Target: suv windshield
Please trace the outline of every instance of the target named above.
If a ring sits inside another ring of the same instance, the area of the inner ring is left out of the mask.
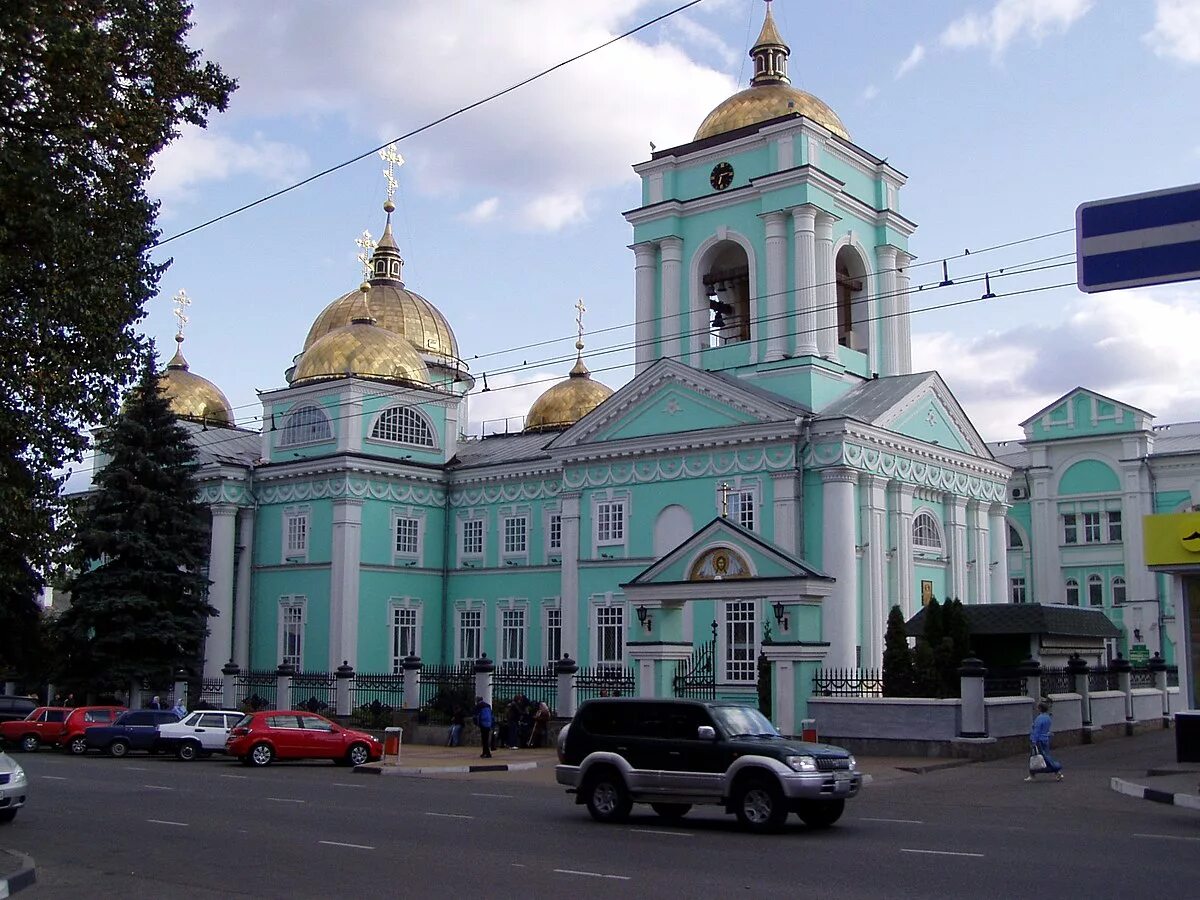
[[[779,733],[768,719],[759,711],[749,707],[727,706],[715,706],[710,708],[710,712],[726,735],[731,738],[742,736],[778,736]]]

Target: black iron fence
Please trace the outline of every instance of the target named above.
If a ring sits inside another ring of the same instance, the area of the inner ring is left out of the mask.
[[[1167,667],[1167,681],[1168,687],[1179,687],[1179,674],[1177,666],[1172,665]]]
[[[634,669],[608,665],[580,668],[575,677],[576,699],[578,703],[598,697],[613,696],[633,696],[635,689],[635,676]]]
[[[1054,694],[1071,693],[1075,691],[1074,678],[1065,668],[1043,667],[1041,671],[1041,691],[1044,696]]]
[[[221,708],[223,704],[223,678],[202,678],[199,685],[196,708]]]
[[[423,665],[420,672],[420,710],[429,722],[436,724],[448,724],[455,706],[460,706],[467,716],[471,715],[474,705],[474,663],[467,662],[457,665]]]
[[[1095,667],[1088,672],[1088,684],[1090,692],[1109,691],[1115,691],[1120,689],[1118,673],[1105,667]]]
[[[336,713],[336,677],[330,672],[305,672],[293,676],[290,703],[290,708],[306,710],[310,712],[328,716]]]
[[[1019,674],[1017,669],[1012,667],[989,668],[984,680],[985,697],[1019,697],[1027,695],[1027,686],[1025,677]]]
[[[834,669],[818,669],[813,678],[813,695],[825,697],[883,697],[883,679],[881,669],[832,668]]]
[[[393,724],[394,712],[404,709],[404,680],[402,674],[367,674],[357,673],[350,681],[350,718],[352,723],[364,727],[386,727]]]
[[[249,711],[277,708],[277,675],[275,671],[243,671],[236,676],[237,690],[236,700],[239,708]]]
[[[545,703],[552,712],[556,712],[557,702],[557,677],[554,663],[539,667],[507,666],[497,668],[493,673],[492,682],[494,708],[498,711],[503,709],[510,700],[520,695],[535,703]]]
[[[716,699],[716,641],[714,639],[694,649],[690,659],[677,661],[676,673],[673,679],[673,692],[676,697],[698,699]]]

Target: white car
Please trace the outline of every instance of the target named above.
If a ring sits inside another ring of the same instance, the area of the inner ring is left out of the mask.
[[[21,766],[0,749],[0,824],[12,822],[18,810],[26,803],[28,794],[28,784],[26,776]]]
[[[225,753],[228,731],[246,715],[240,710],[218,710],[194,710],[179,721],[158,726],[158,748],[175,753],[180,760],[189,761],[214,752]]]

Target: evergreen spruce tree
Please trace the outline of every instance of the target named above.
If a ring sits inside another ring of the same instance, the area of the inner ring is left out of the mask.
[[[943,695],[943,681],[941,670],[944,629],[942,606],[934,596],[925,606],[923,634],[918,639],[914,660],[915,678],[920,695],[926,697],[939,697]]]
[[[70,655],[67,676],[84,681],[90,689],[125,687],[133,680],[169,678],[179,667],[194,667],[202,652],[207,617],[217,612],[206,601],[208,582],[201,572],[209,542],[207,509],[196,498],[195,452],[186,430],[178,423],[160,389],[151,357],[115,423],[100,436],[99,448],[111,461],[96,475],[96,489],[77,514],[79,554],[85,565],[72,584],[73,606],[61,617]]]
[[[885,635],[885,647],[883,657],[883,691],[885,697],[912,697],[915,685],[912,654],[908,644],[903,613],[898,606],[893,606],[888,617]]]

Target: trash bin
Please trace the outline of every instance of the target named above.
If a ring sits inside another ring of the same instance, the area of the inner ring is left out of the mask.
[[[383,752],[381,761],[383,765],[399,765],[400,761],[403,729],[399,727],[388,727],[384,729],[385,734]]]
[[[1175,712],[1175,731],[1177,762],[1200,763],[1200,711]]]

